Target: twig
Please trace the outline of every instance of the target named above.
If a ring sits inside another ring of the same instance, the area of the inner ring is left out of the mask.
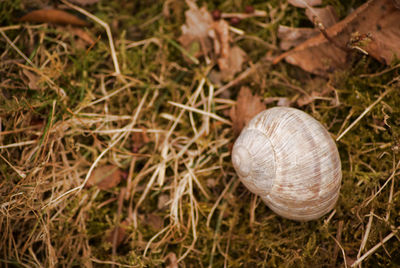
[[[0,31],[0,33],[7,42],[22,58],[33,67],[37,68],[37,66],[21,51],[8,37],[1,28]]]
[[[343,257],[344,263],[344,267],[348,267],[347,265],[346,256],[345,252],[339,241],[334,237],[331,235],[330,235],[332,239],[336,242],[337,246],[341,249]]]
[[[119,228],[122,211],[124,197],[127,189],[125,188],[127,187],[123,187],[120,192],[118,200],[118,206],[116,218],[116,222],[113,236],[112,245],[112,260],[115,261],[116,251],[117,247],[117,243],[119,232]],[[115,266],[114,262],[111,266],[112,268],[116,267]]]
[[[170,101],[167,102],[170,104],[186,110],[194,112],[208,116],[222,122],[223,123],[230,125],[232,125],[233,124],[229,121],[215,114],[203,111],[204,110],[197,109],[189,106],[174,102]]]
[[[4,145],[0,145],[0,149],[10,148],[22,146],[27,145],[33,144],[37,142],[36,140],[29,140],[31,141],[26,141],[10,144]]]
[[[365,247],[368,240],[368,239],[372,225],[373,217],[374,213],[374,209],[373,208],[370,212],[369,219],[365,233],[357,255],[357,259],[359,259],[361,255],[361,253]]]
[[[377,104],[388,94],[392,91],[393,91],[393,88],[389,88],[382,94],[381,94],[379,98],[364,110],[364,112],[348,127],[341,135],[340,133],[339,137],[335,140],[338,141],[352,128],[374,107]]]
[[[341,240],[341,236],[343,228],[344,221],[342,219],[338,224],[338,229],[336,235],[336,240],[337,240],[339,244]],[[334,267],[336,266],[336,262],[339,249],[339,248],[338,244],[336,244],[334,249],[333,258],[333,262],[332,266]]]
[[[326,28],[320,20],[315,16],[314,17],[313,22],[314,24],[319,30],[325,38],[335,46],[346,53],[346,54],[350,52],[351,50],[345,46],[339,43],[334,39],[329,36],[326,30]]]
[[[380,242],[372,248],[361,257],[356,260],[351,266],[352,267],[354,267],[358,265],[366,258],[376,251],[379,247],[383,246],[385,242],[386,243],[389,240],[394,236],[395,236],[398,231],[400,228],[400,227],[398,227],[388,235]]]
[[[238,18],[242,20],[245,19],[253,17],[266,17],[267,15],[267,13],[263,10],[254,10],[254,12],[250,13],[221,13],[221,18]]]
[[[5,158],[0,154],[0,158],[1,158],[16,172],[21,178],[25,178],[26,176],[26,174],[19,170],[15,167]]]

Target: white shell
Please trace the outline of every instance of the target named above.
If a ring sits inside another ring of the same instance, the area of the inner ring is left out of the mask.
[[[297,109],[284,107],[276,107],[264,111],[255,116],[243,130],[233,146],[232,159],[233,165],[242,183],[252,192],[260,196],[263,201],[276,213],[286,218],[302,221],[317,219],[331,210],[338,199],[342,176],[340,159],[336,145],[329,133],[319,122],[307,114]]]

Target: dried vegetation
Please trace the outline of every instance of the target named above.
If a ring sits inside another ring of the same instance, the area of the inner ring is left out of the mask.
[[[399,60],[380,62],[368,55],[362,41],[373,42],[367,32],[324,37],[333,33],[329,29],[316,36],[324,44],[319,51],[338,49],[336,41],[349,45],[344,68],[324,70],[323,76],[316,76],[286,62],[272,63],[282,53],[278,36],[279,25],[293,29],[313,26],[302,9],[283,1],[202,1],[196,5],[191,1],[119,1],[73,0],[74,4],[64,1],[35,1],[20,0],[0,2],[0,154],[0,262],[2,267],[90,267],[94,266],[151,267],[162,265],[169,267],[338,267],[363,265],[363,267],[400,266],[400,152],[400,127]],[[332,213],[316,221],[300,223],[278,217],[240,184],[230,162],[230,150],[237,132],[250,113],[245,107],[258,111],[263,106],[284,105],[298,107],[317,118],[337,139],[343,166],[343,183],[339,201]],[[324,1],[320,6],[332,9],[341,21],[363,3],[359,1]],[[185,15],[197,9],[208,14],[205,26],[196,37]],[[373,52],[388,56],[388,47],[382,46]],[[301,57],[310,66],[320,60]],[[41,16],[26,13],[34,8]],[[392,32],[392,39],[394,43],[400,37]],[[373,0],[378,5],[388,1]],[[345,39],[358,38],[355,43]]]

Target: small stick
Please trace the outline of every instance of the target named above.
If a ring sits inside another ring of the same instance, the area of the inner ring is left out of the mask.
[[[395,180],[392,180],[390,191],[388,202],[387,213],[385,219],[387,221],[389,220],[390,214],[390,210],[392,206],[392,202],[394,189],[394,184]]]
[[[356,260],[351,266],[352,267],[354,267],[359,264],[366,258],[373,253],[380,247],[384,245],[384,243],[385,243],[389,240],[394,236],[395,236],[397,232],[400,228],[400,227],[397,228],[388,235],[380,242],[372,248],[361,257]]]
[[[335,140],[338,141],[352,128],[374,107],[377,104],[388,94],[393,90],[393,88],[389,88],[382,94],[381,95],[378,99],[365,109],[365,111],[349,126],[341,135],[340,133],[339,137]]]
[[[336,235],[336,239],[338,242],[339,244],[341,241],[341,236],[343,228],[344,221],[342,219],[338,224],[338,229]],[[338,244],[336,244],[334,249],[333,258],[333,264],[332,266],[336,267],[336,262],[339,251],[339,247]]]
[[[19,170],[15,167],[5,158],[0,154],[0,158],[1,158],[16,172],[22,179],[26,178],[26,174]]]
[[[169,104],[176,106],[185,110],[186,110],[198,113],[204,115],[208,116],[222,122],[223,123],[230,125],[232,125],[233,124],[229,121],[213,113],[209,113],[202,110],[198,109],[182,104],[171,101],[168,101]]]
[[[29,140],[31,141],[26,141],[10,144],[4,145],[0,145],[0,149],[4,149],[9,148],[22,146],[27,145],[33,144],[37,142],[36,140]]]
[[[325,38],[335,46],[346,53],[349,53],[351,50],[345,46],[344,46],[339,43],[334,39],[329,36],[326,30],[326,27],[322,24],[324,23],[320,22],[316,16],[314,16],[313,21],[314,24],[319,30]]]
[[[364,249],[366,244],[368,240],[369,235],[372,225],[373,217],[374,213],[374,209],[372,209],[370,213],[369,219],[365,233],[357,255],[357,259],[360,258],[362,250]]]
[[[343,257],[344,263],[344,267],[347,267],[346,255],[344,250],[340,243],[336,238],[331,235],[330,235],[332,239],[336,242],[337,246],[341,249]]]
[[[221,14],[221,18],[236,18],[234,17],[241,19],[241,20],[253,17],[266,17],[267,15],[267,13],[265,11],[261,10],[254,10],[254,12],[250,13],[223,13]]]
[[[116,223],[113,235],[112,246],[112,260],[115,261],[116,251],[117,247],[117,243],[119,232],[120,226],[119,228],[122,211],[124,197],[126,193],[126,187],[122,187],[118,199],[118,206],[116,218]],[[113,264],[110,266],[113,268],[116,266]]]

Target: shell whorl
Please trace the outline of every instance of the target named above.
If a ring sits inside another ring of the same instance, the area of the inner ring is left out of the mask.
[[[236,141],[232,153],[232,157],[233,165],[238,174],[243,184],[252,192],[258,195],[263,196],[268,195],[272,187],[275,176],[276,167],[275,166],[275,154],[272,146],[268,139],[263,132],[255,128],[248,128],[246,131],[242,132]]]
[[[243,184],[252,192],[260,196],[265,203],[274,211],[281,216],[291,219],[304,221],[319,218],[333,208],[338,197],[341,181],[341,167],[339,155],[335,144],[328,132],[319,122],[307,114],[297,109],[284,107],[276,107],[262,112],[255,116],[243,130],[234,145],[232,153],[233,164]]]

